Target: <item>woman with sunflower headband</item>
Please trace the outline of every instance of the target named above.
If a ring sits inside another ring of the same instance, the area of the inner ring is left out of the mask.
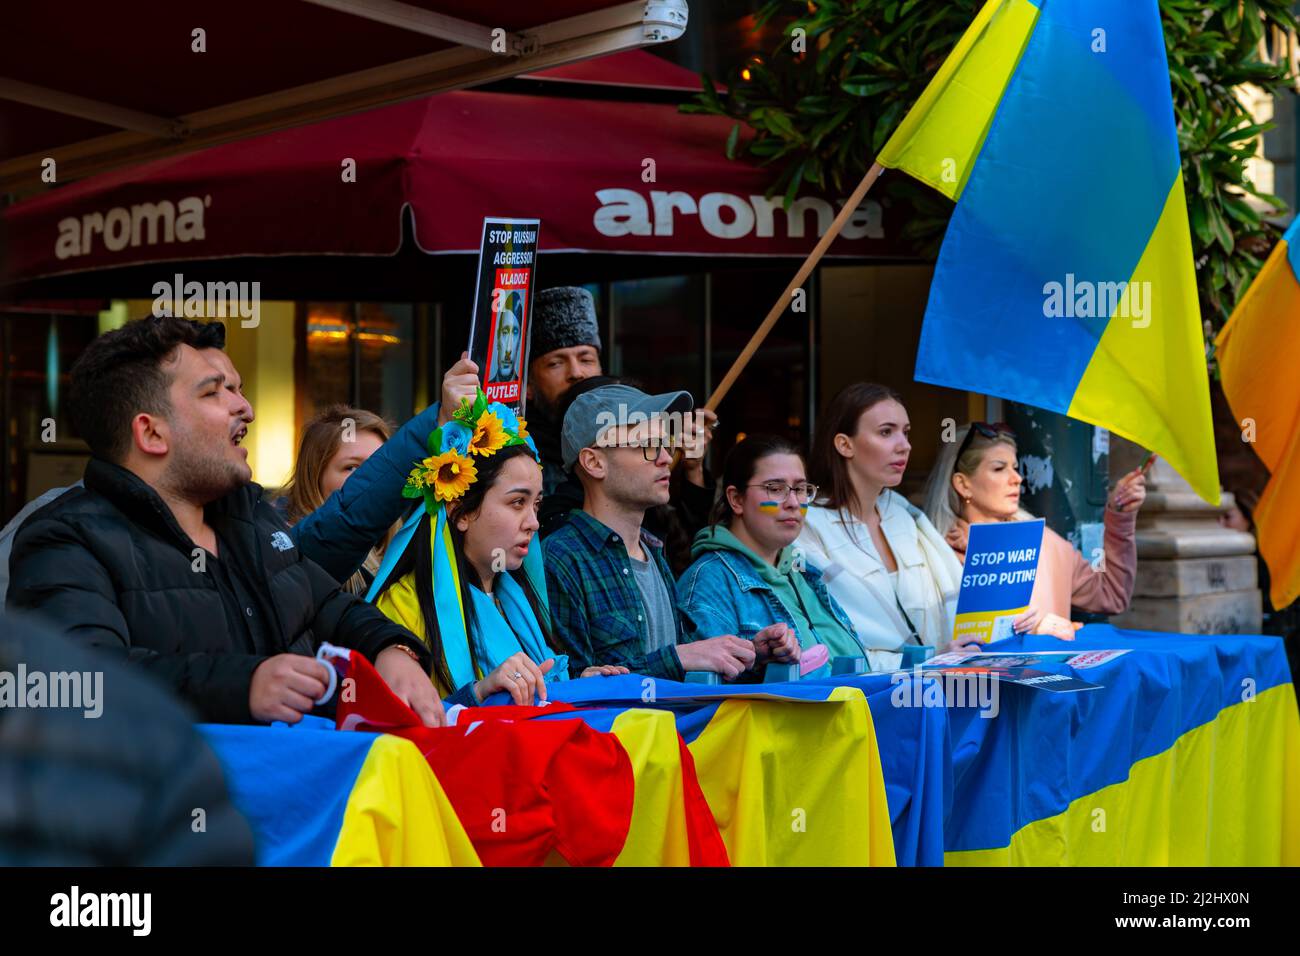
[[[413,469],[402,494],[425,503],[407,521],[391,546],[367,598],[391,619],[404,625],[428,645],[434,658],[433,683],[448,704],[477,705],[496,692],[508,692],[515,703],[528,704],[547,697],[546,682],[568,679],[568,657],[552,652],[541,549],[533,546],[542,482],[538,452],[523,420],[505,405],[490,403],[479,389],[473,403],[466,397],[449,421],[428,437],[429,456]],[[626,673],[625,667],[589,667],[581,676]]]

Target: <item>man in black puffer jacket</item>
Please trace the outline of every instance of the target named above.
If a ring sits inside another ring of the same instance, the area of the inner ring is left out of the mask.
[[[71,414],[92,452],[83,489],[73,489],[31,516],[18,532],[11,557],[8,607],[30,610],[79,643],[123,653],[169,685],[209,722],[298,721],[327,690],[328,669],[312,657],[322,641],[353,648],[371,660],[390,687],[433,727],[444,717],[428,675],[431,661],[423,643],[370,606],[343,592],[332,578],[299,551],[284,524],[253,482],[242,442],[254,413],[238,389],[230,386],[234,369],[220,348],[220,328],[174,318],[150,318],[131,323],[92,342],[72,370]]]

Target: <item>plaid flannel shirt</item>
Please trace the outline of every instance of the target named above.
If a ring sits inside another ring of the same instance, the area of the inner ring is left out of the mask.
[[[570,656],[571,674],[576,677],[586,667],[602,664],[627,666],[631,672],[681,681],[684,675],[675,645],[647,653],[645,647],[648,624],[644,605],[630,566],[626,546],[618,534],[583,511],[575,510],[563,526],[544,540],[544,547],[549,603],[555,638],[564,653]],[[641,543],[662,576],[675,609],[674,622],[677,643],[682,641],[682,621],[676,606],[676,591],[672,574],[663,555],[663,543],[642,528]]]

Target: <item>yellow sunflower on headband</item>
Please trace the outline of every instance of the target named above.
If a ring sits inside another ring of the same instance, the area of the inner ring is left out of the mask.
[[[505,446],[510,437],[506,432],[503,423],[499,417],[489,412],[484,412],[479,418],[475,426],[473,435],[469,443],[468,449],[471,454],[484,457],[492,455]]]
[[[425,459],[423,465],[427,471],[424,478],[426,485],[432,486],[437,500],[447,502],[459,498],[477,478],[476,466],[471,459],[462,455],[453,448],[442,453]]]

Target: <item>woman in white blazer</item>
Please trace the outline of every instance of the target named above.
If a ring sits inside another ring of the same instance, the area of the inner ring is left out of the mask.
[[[796,543],[808,563],[823,571],[823,581],[848,614],[865,648],[873,672],[901,667],[901,648],[908,643],[934,646],[940,653],[951,648],[956,602],[960,586],[961,564],[923,512],[891,489],[901,482],[910,454],[910,421],[898,395],[886,386],[857,382],[838,393],[820,418],[809,468],[823,495],[809,510],[804,528]]]

